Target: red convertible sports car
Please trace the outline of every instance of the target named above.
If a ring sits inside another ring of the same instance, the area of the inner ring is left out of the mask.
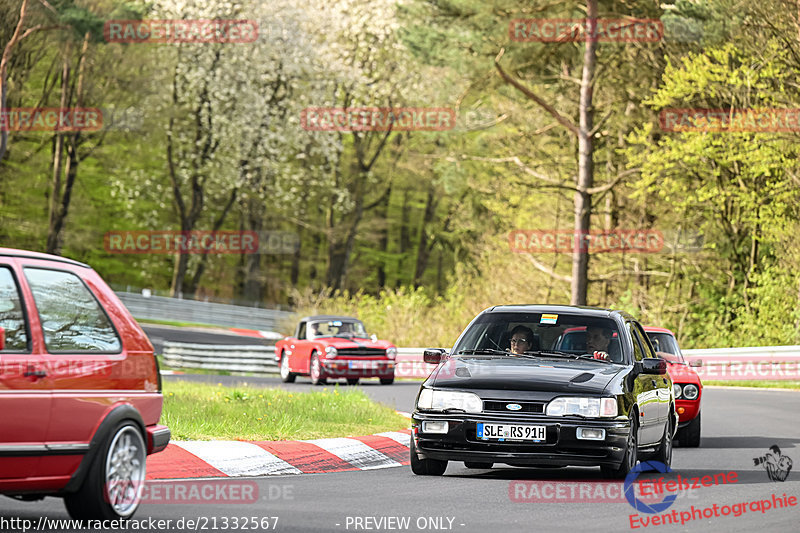
[[[702,392],[702,384],[698,375],[684,359],[674,335],[669,329],[654,327],[645,327],[644,329],[659,357],[666,360],[668,364],[668,371],[672,379],[677,411],[679,415],[679,427],[676,439],[682,446],[696,447],[700,445],[701,425],[701,414],[700,407]]]
[[[381,385],[393,384],[397,349],[392,343],[368,335],[362,322],[355,318],[343,316],[318,315],[302,318],[299,322],[294,336],[286,338],[276,343],[275,352],[283,382],[293,382],[297,375],[308,375],[314,385],[325,384],[328,379],[338,379],[345,378],[350,385],[357,384],[360,378],[379,377]]]

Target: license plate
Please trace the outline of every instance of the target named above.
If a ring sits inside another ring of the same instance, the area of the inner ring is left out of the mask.
[[[502,441],[509,440],[539,442],[544,442],[546,439],[546,426],[541,426],[506,424],[477,423],[477,438],[481,440],[495,440]]]

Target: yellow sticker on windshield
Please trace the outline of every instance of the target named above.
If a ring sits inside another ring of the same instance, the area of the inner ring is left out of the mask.
[[[555,324],[557,323],[558,315],[556,314],[541,314],[540,324]]]

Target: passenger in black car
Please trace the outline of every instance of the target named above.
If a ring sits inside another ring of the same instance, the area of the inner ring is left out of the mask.
[[[518,325],[511,331],[510,348],[512,354],[521,354],[527,351],[530,351],[533,345],[534,334],[532,330],[526,326]]]

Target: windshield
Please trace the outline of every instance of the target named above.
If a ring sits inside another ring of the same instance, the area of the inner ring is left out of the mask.
[[[324,321],[317,321],[309,323],[308,334],[308,338],[312,340],[317,338],[326,337],[363,338],[369,338],[362,322],[355,320],[328,320]]]
[[[656,352],[662,352],[657,355],[669,361],[683,363],[684,361],[682,354],[674,337],[668,333],[662,333],[648,332],[647,334]]]
[[[488,355],[519,355],[527,353],[548,352],[542,355],[554,355],[579,356],[593,353],[597,351],[608,353],[611,362],[623,362],[624,358],[616,322],[611,319],[578,315],[538,313],[486,313],[478,318],[467,330],[454,348],[453,354],[477,352]]]

